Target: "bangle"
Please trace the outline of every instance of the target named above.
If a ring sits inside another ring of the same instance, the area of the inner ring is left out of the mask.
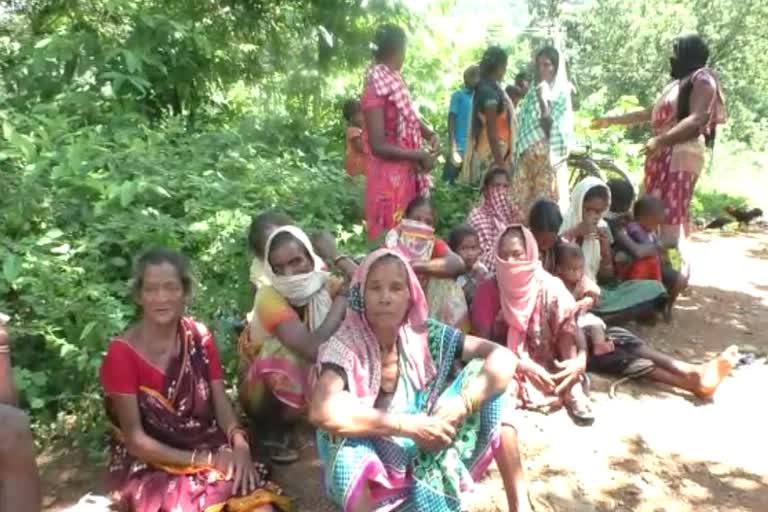
[[[1,345],[0,346],[0,354],[9,354],[10,352],[10,345],[8,344],[3,344]]]
[[[208,467],[212,467],[213,452],[210,450],[208,450],[207,465]]]
[[[234,438],[236,434],[242,435],[248,445],[249,443],[249,439],[248,435],[246,431],[236,424],[233,424],[228,430],[227,434],[228,444],[232,447],[234,447]]]
[[[195,467],[195,460],[197,453],[197,449],[194,449],[190,460],[190,467]]]
[[[397,423],[396,432],[398,436],[402,436],[403,430],[402,424],[403,422],[402,415],[398,414],[397,417]]]

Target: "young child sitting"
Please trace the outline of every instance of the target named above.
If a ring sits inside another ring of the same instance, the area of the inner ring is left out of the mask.
[[[362,128],[363,124],[362,112],[360,102],[356,100],[348,100],[343,107],[343,115],[348,125],[346,131],[345,137],[346,141],[345,166],[345,170],[350,177],[367,174],[367,157],[363,140],[363,132]]]
[[[659,199],[652,196],[644,196],[637,201],[634,206],[634,220],[625,226],[627,235],[644,253],[651,253],[643,257],[635,257],[628,266],[622,277],[626,279],[653,279],[663,283],[669,295],[665,316],[669,320],[672,307],[677,297],[687,286],[687,278],[673,268],[669,263],[664,261],[660,244],[656,233],[664,221],[665,216],[664,203]],[[636,247],[634,253],[638,252]]]
[[[457,278],[457,282],[463,289],[468,306],[470,307],[478,284],[489,277],[490,273],[486,266],[478,260],[482,252],[478,234],[469,224],[463,224],[453,228],[449,235],[448,243],[451,250],[458,254],[463,260],[465,265],[465,273]]]
[[[589,311],[598,304],[600,297],[600,289],[597,284],[584,274],[585,259],[581,248],[578,244],[567,242],[559,242],[555,247],[555,273],[562,281],[577,301],[578,326],[584,331],[590,344],[592,354],[598,356],[612,352],[614,347],[611,341],[606,338],[605,331],[606,327],[604,322]]]

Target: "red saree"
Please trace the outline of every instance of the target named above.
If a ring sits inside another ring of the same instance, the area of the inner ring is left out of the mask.
[[[105,401],[107,413],[112,426],[112,434],[106,486],[119,510],[142,512],[186,512],[249,511],[270,504],[279,510],[290,510],[290,501],[279,494],[281,490],[266,480],[266,470],[260,470],[261,488],[245,497],[233,497],[233,482],[213,468],[197,467],[172,467],[135,458],[127,450],[108,394]],[[211,334],[203,327],[190,318],[182,318],[179,328],[179,340],[182,348],[166,369],[163,393],[140,384],[136,394],[143,427],[146,434],[160,442],[181,450],[220,450],[228,446],[227,437],[216,422],[210,389],[210,370],[205,343],[212,343]]]

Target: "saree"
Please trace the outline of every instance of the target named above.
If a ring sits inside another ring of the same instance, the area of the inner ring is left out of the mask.
[[[702,127],[700,135],[691,140],[669,147],[665,147],[654,154],[647,156],[644,169],[644,189],[647,194],[656,196],[662,200],[665,206],[665,230],[676,242],[681,232],[688,229],[689,209],[696,183],[705,163],[705,137],[713,134],[716,126],[725,122],[725,100],[718,81],[711,69],[701,67],[688,78],[691,87],[698,82],[709,82],[716,90],[709,109],[710,117],[707,123]],[[652,110],[651,123],[654,136],[660,136],[678,124],[678,99],[682,82],[677,80],[667,85]]]
[[[393,160],[380,158],[371,152],[366,131],[363,138],[367,156],[369,154],[365,198],[365,213],[366,227],[369,240],[375,240],[399,223],[408,204],[417,196],[428,195],[431,184],[431,178],[418,172],[416,163],[410,160]],[[384,131],[387,142],[404,149],[417,150],[422,148],[421,124],[412,103],[409,91],[399,72],[391,69],[381,63],[368,69],[361,105],[364,112],[376,109],[382,109],[384,118]]]
[[[477,88],[473,96],[472,107],[467,137],[467,143],[461,173],[462,180],[467,183],[478,184],[488,171],[492,170],[494,166],[494,159],[488,137],[488,123],[494,121],[505,165],[512,166],[515,136],[517,129],[516,124],[515,107],[511,100],[497,83],[485,80]],[[497,105],[497,117],[493,120],[488,121],[483,111],[487,103]]]
[[[518,225],[509,228],[519,228],[524,235],[526,255],[523,261],[505,261],[496,255],[496,278],[497,288],[484,287],[484,293],[497,293],[496,301],[477,298],[475,302],[481,307],[497,303],[506,325],[506,346],[522,359],[531,359],[550,372],[557,372],[555,361],[559,359],[558,344],[563,336],[571,337],[575,344],[577,327],[576,320],[576,304],[574,298],[561,281],[544,270],[539,259],[539,250],[533,234],[525,227]],[[547,409],[560,402],[560,397],[552,392],[540,389],[528,376],[518,372],[515,376],[515,383],[508,389],[516,400],[518,406],[529,409]],[[502,232],[496,246],[501,242]]]
[[[620,282],[600,283],[601,294],[600,302],[592,311],[595,315],[604,316],[622,313],[643,312],[657,310],[666,302],[667,294],[666,290],[660,282],[652,280],[630,280]],[[565,216],[561,231],[561,235],[582,223],[584,198],[588,191],[595,187],[603,187],[608,191],[609,205],[610,207],[610,191],[603,181],[595,177],[587,177],[576,185],[572,192],[570,208]],[[585,260],[585,275],[593,281],[598,282],[598,274],[602,261],[600,242],[596,237],[585,237],[580,244]],[[610,229],[605,219],[601,218],[598,223],[598,228],[607,230],[610,235]]]
[[[543,88],[542,94],[548,99],[553,123],[548,138],[540,124],[541,113],[536,89],[531,89],[521,102],[518,117],[518,135],[514,151],[519,164],[511,182],[511,193],[519,210],[527,215],[534,203],[542,198],[557,202],[563,212],[568,209],[568,180],[567,161],[570,142],[573,136],[573,116],[570,95],[570,85],[556,80],[556,85],[552,86],[542,81],[536,88]]]
[[[442,278],[430,276],[420,276],[419,280],[426,293],[430,314],[432,318],[465,332],[469,332],[469,311],[463,288],[456,279]],[[399,226],[388,233],[384,243],[387,248],[398,251],[410,262],[418,261],[425,262],[443,255],[436,254],[436,239],[433,228],[425,224],[409,219],[404,219]],[[441,241],[442,246],[445,247],[445,243]]]
[[[500,442],[501,414],[505,399],[503,394],[485,402],[478,411],[465,419],[451,445],[440,452],[428,453],[421,451],[411,439],[400,437],[343,438],[321,430],[317,432],[318,452],[324,468],[324,481],[329,496],[345,511],[351,511],[366,489],[370,494],[372,511],[439,511],[458,512],[462,510],[461,494],[485,473]],[[457,396],[481,373],[482,361],[474,360],[465,367],[455,380],[451,381],[455,360],[461,356],[464,335],[455,329],[427,317],[427,303],[415,275],[408,266],[412,305],[401,328],[399,337],[400,373],[397,387],[389,409],[391,413],[430,414],[441,400]],[[366,276],[372,264],[384,255],[393,255],[407,264],[398,253],[384,249],[371,254],[359,270],[350,292],[350,304],[345,322],[335,336],[322,347],[317,363],[320,370],[328,363],[344,370],[350,393],[364,404],[374,407],[381,381],[381,357],[378,342],[365,319],[363,297]]]
[[[110,456],[106,485],[119,509],[138,512],[155,512],[176,510],[206,512],[215,512],[227,510],[249,511],[270,504],[282,511],[291,510],[291,501],[280,494],[280,490],[266,479],[266,472],[259,468],[262,479],[259,489],[245,497],[233,497],[233,482],[211,467],[172,467],[159,462],[138,460],[128,452],[112,403],[107,395],[104,405],[111,425]],[[210,450],[214,452],[228,448],[227,436],[216,422],[210,390],[209,368],[203,345],[211,335],[190,318],[182,318],[179,327],[180,353],[169,362],[163,393],[141,385],[137,397],[142,426],[147,435],[160,442],[181,450]]]
[[[314,330],[323,322],[332,304],[332,296],[337,284],[325,269],[325,265],[315,253],[311,243],[304,232],[292,225],[276,229],[267,241],[265,254],[269,254],[272,243],[276,236],[282,233],[289,233],[305,247],[313,262],[313,270],[306,274],[291,276],[276,275],[269,263],[265,263],[263,275],[270,284],[260,286],[257,291],[248,325],[241,334],[238,343],[238,351],[240,362],[239,397],[244,409],[252,416],[258,416],[265,402],[271,395],[284,405],[299,410],[305,408],[309,392],[308,377],[312,363],[304,360],[300,355],[283,344],[276,336],[276,328],[283,323],[295,320],[303,321],[309,330]],[[296,311],[296,307],[304,309],[303,318]]]

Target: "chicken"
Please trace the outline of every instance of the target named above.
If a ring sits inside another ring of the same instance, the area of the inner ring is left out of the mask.
[[[733,222],[733,219],[726,217],[718,217],[708,224],[706,225],[705,229],[715,229],[719,228],[721,229],[725,226]]]
[[[723,209],[724,211],[738,222],[739,227],[748,227],[752,221],[763,216],[763,211],[759,208],[754,208],[750,209],[744,208],[739,208],[728,206]]]

